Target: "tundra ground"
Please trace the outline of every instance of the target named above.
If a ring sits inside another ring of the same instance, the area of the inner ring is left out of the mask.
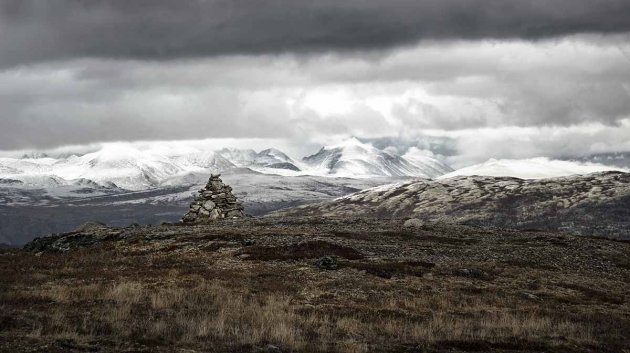
[[[308,218],[254,218],[199,226],[166,225],[149,227],[109,228],[96,225],[85,227],[79,231],[36,241],[23,250],[0,249],[0,351],[7,352],[172,352],[447,352],[478,351],[507,352],[626,352],[630,351],[630,243],[556,233],[519,231],[437,224],[405,229],[402,220]],[[334,265],[317,259],[329,256]]]

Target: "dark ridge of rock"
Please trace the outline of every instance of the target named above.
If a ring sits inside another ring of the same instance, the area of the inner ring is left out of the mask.
[[[559,230],[581,235],[599,236],[613,238],[630,239],[630,173],[616,172],[602,172],[588,175],[573,176],[535,180],[526,180],[508,177],[485,177],[481,176],[457,177],[440,180],[418,180],[383,186],[365,190],[335,200],[279,211],[271,214],[277,216],[371,217],[380,218],[416,218],[425,222],[441,222],[518,229]]]
[[[283,162],[285,163],[277,163],[268,165],[269,168],[280,169],[284,169],[296,171],[300,171],[300,168],[299,168],[293,164],[288,162]]]
[[[212,174],[207,184],[199,193],[191,204],[189,210],[181,220],[185,223],[200,223],[213,221],[225,218],[239,218],[245,216],[242,205],[232,193],[232,188],[224,183],[220,178],[220,174],[216,175]]]
[[[123,230],[122,228],[111,228],[101,223],[86,223],[72,232],[61,234],[54,234],[49,236],[36,238],[24,246],[25,250],[37,252],[47,251],[50,252],[65,252],[71,249],[91,246],[102,243],[109,240],[120,240]]]
[[[14,179],[2,178],[0,178],[0,184],[7,185],[19,185],[24,184],[22,181]]]

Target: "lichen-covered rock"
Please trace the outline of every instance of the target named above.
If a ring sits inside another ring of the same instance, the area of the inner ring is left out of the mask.
[[[185,223],[200,223],[218,220],[224,218],[238,218],[244,216],[243,207],[234,195],[231,193],[232,189],[230,186],[224,184],[219,175],[212,174],[207,184],[199,193],[191,204],[189,210],[181,220]]]

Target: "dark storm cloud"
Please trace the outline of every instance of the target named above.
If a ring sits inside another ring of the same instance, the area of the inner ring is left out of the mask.
[[[38,61],[84,57],[152,59],[199,57],[226,54],[243,54],[364,49],[381,49],[425,39],[506,39],[515,38],[536,39],[580,33],[617,33],[630,31],[630,1],[626,0],[329,0],[125,0],[118,1],[22,0],[0,0],[0,65],[7,66]]]

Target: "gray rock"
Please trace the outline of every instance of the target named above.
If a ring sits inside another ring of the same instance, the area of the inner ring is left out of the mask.
[[[487,272],[477,269],[473,268],[469,269],[465,268],[464,269],[460,269],[455,271],[455,274],[461,276],[480,279],[487,279],[491,277]]]
[[[195,214],[190,212],[186,214],[185,215],[182,220],[184,222],[190,222],[194,221],[197,217],[197,214]]]
[[[207,201],[205,201],[203,205],[203,208],[209,211],[213,210],[214,209],[216,205],[213,201],[209,200]]]
[[[236,218],[244,216],[242,215],[244,214],[240,211],[234,210],[230,210],[232,211],[228,211],[225,216],[227,218]]]
[[[216,190],[221,189],[225,186],[224,185],[221,181],[211,181],[211,187]]]
[[[282,352],[282,349],[276,345],[268,344],[266,347],[266,351],[272,353],[278,353]]]
[[[527,292],[520,292],[519,295],[522,299],[531,300],[539,300],[541,299],[537,296],[531,293]]]
[[[221,215],[218,209],[214,208],[209,214],[209,219],[214,220],[221,218]]]
[[[412,218],[407,220],[406,220],[403,225],[406,228],[420,228],[424,226],[424,222],[421,220],[417,218]]]

